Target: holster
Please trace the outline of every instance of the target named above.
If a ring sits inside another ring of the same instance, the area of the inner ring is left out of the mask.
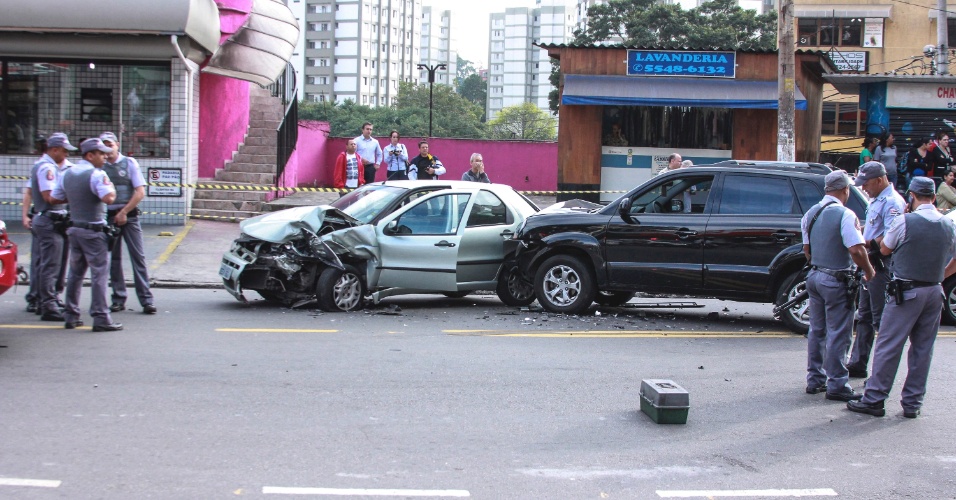
[[[880,244],[875,240],[871,240],[868,248],[867,255],[869,261],[876,272],[883,272],[886,268],[886,263],[880,249]]]
[[[66,231],[72,226],[72,221],[68,213],[65,214],[49,212],[51,213],[41,213],[53,222],[53,230],[64,236],[66,235]]]
[[[886,288],[886,294],[888,298],[891,297],[895,298],[896,304],[901,306],[905,299],[904,296],[904,290],[901,281],[895,279],[889,281]]]
[[[103,227],[103,232],[107,237],[107,241],[108,249],[111,253],[114,248],[117,241],[122,233],[122,229],[112,224],[108,224]]]

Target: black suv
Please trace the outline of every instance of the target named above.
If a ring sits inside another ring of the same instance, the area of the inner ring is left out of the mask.
[[[661,173],[607,206],[590,212],[543,212],[529,217],[513,238],[517,243],[514,266],[521,279],[532,285],[540,305],[551,312],[582,313],[595,301],[603,305],[624,305],[636,292],[718,298],[749,302],[782,303],[802,291],[805,281],[800,223],[803,214],[824,196],[824,179],[827,167],[763,162],[692,167]],[[805,333],[808,327],[806,301],[783,313],[781,319],[796,332]],[[864,195],[853,187],[848,205],[862,221],[867,203]]]

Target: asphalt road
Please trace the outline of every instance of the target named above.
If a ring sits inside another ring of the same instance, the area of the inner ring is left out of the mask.
[[[157,289],[158,316],[146,316],[133,309],[114,316],[127,326],[121,333],[92,333],[88,327],[70,332],[23,311],[23,298],[12,291],[0,298],[0,498],[206,499],[243,497],[296,498],[606,498],[807,497],[956,499],[956,333],[948,327],[939,336],[924,412],[918,420],[903,419],[898,403],[899,379],[883,419],[846,412],[843,404],[804,394],[805,338],[787,333],[769,317],[769,306],[703,300],[704,308],[683,310],[607,309],[577,318],[505,307],[491,296],[393,298],[373,310],[348,314],[283,309],[258,301],[245,306],[220,290]],[[639,410],[640,381],[649,378],[670,378],[690,391],[691,408],[687,425],[657,425]]]

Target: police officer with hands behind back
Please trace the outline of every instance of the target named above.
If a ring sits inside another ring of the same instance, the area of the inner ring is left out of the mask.
[[[856,336],[847,365],[851,378],[866,378],[867,368],[876,332],[880,329],[882,313],[886,302],[885,291],[889,278],[887,261],[880,252],[880,245],[887,227],[904,212],[905,202],[888,179],[884,165],[873,160],[862,165],[854,184],[860,188],[872,199],[867,209],[863,235],[870,260],[876,270],[877,274],[860,293],[856,327]]]
[[[909,185],[910,204],[909,213],[897,218],[887,231],[881,243],[882,255],[892,255],[890,268],[893,278],[887,288],[889,297],[884,311],[880,333],[876,341],[872,376],[867,380],[862,400],[848,403],[847,408],[852,411],[877,416],[885,416],[884,402],[892,387],[905,343],[909,339],[908,370],[901,396],[904,417],[916,419],[922,406],[934,345],[938,331],[943,301],[942,281],[956,271],[956,225],[935,209],[935,182],[927,177],[915,177]]]
[[[116,191],[116,198],[108,207],[108,221],[118,227],[123,240],[117,240],[112,250],[110,269],[110,283],[112,291],[112,304],[109,310],[116,312],[125,310],[127,292],[122,263],[122,248],[121,241],[125,242],[130,258],[137,297],[145,314],[155,314],[157,310],[153,303],[153,296],[149,287],[149,279],[145,256],[143,235],[138,216],[140,211],[137,204],[145,197],[145,180],[137,161],[120,153],[120,145],[115,134],[111,132],[106,132],[100,135],[101,141],[113,151],[107,155],[107,162],[102,169],[108,176]]]
[[[79,299],[87,268],[91,270],[91,301],[90,314],[93,319],[93,332],[123,330],[122,324],[113,323],[110,313],[108,289],[110,257],[106,217],[106,204],[114,203],[116,196],[115,189],[102,168],[111,149],[98,138],[84,140],[80,146],[83,159],[65,173],[52,195],[61,202],[69,200],[73,225],[68,231],[71,252],[69,276],[67,281],[64,317],[66,330],[84,325],[80,318]]]
[[[874,269],[867,258],[857,216],[845,206],[850,194],[848,176],[840,169],[825,176],[825,197],[809,210],[802,219],[803,249],[811,267],[806,281],[809,298],[808,367],[806,393],[811,394],[825,393],[828,400],[848,401],[861,398],[860,394],[853,391],[848,382],[849,376],[845,361],[851,338],[853,307],[853,285],[848,283],[856,279],[853,269],[854,262],[862,270],[867,281],[874,276]]]

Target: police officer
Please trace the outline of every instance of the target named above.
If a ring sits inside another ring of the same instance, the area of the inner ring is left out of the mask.
[[[881,253],[892,256],[890,266],[893,279],[888,286],[888,299],[882,319],[882,327],[875,346],[872,376],[867,380],[862,400],[848,403],[848,410],[875,416],[885,416],[884,402],[892,387],[905,343],[908,339],[911,344],[908,354],[908,369],[901,400],[904,417],[915,418],[919,415],[926,389],[926,384],[943,303],[942,280],[956,271],[956,225],[935,209],[935,182],[927,177],[914,177],[909,186],[910,212],[896,219],[887,231],[881,243]]]
[[[108,291],[109,253],[107,236],[104,232],[106,225],[106,205],[115,201],[116,193],[108,177],[101,168],[106,160],[106,155],[112,151],[96,137],[82,142],[80,148],[83,159],[65,173],[53,193],[54,199],[70,202],[73,225],[68,231],[71,252],[69,274],[66,291],[66,305],[64,314],[65,328],[70,329],[81,326],[79,303],[83,280],[89,267],[91,274],[91,301],[90,314],[93,318],[93,332],[123,330],[122,324],[113,323],[108,305]]]
[[[884,165],[878,162],[873,161],[862,164],[859,174],[855,180],[855,185],[861,188],[872,200],[867,210],[863,233],[868,252],[877,274],[860,293],[856,327],[856,336],[847,367],[852,378],[867,378],[867,367],[875,335],[879,329],[884,306],[886,302],[885,289],[890,277],[886,259],[879,253],[879,247],[886,230],[894,219],[904,213],[905,202],[888,180]]]
[[[806,394],[825,392],[829,400],[849,401],[862,397],[849,386],[845,359],[850,343],[853,309],[847,282],[851,275],[853,262],[863,269],[865,279],[872,279],[874,271],[867,258],[857,216],[845,206],[850,194],[849,185],[850,181],[845,172],[836,170],[825,177],[825,197],[802,218],[803,248],[811,267],[806,281],[809,294],[808,367]]]
[[[38,252],[37,268],[32,271],[37,277],[35,292],[38,300],[37,309],[42,315],[41,319],[45,321],[64,321],[62,306],[58,296],[58,290],[63,290],[63,279],[67,255],[66,226],[69,216],[66,204],[53,199],[52,193],[63,174],[71,165],[66,159],[69,152],[78,149],[70,143],[65,133],[55,133],[48,138],[46,152],[34,165],[31,171],[30,192],[35,214],[32,220],[32,229],[35,239],[32,252]]]
[[[153,296],[149,287],[149,279],[144,250],[143,236],[138,216],[140,212],[137,205],[145,196],[145,180],[137,161],[120,153],[120,145],[115,134],[111,132],[105,132],[100,137],[103,143],[113,151],[107,155],[107,162],[102,169],[108,176],[116,191],[116,199],[108,206],[107,219],[121,230],[122,240],[116,242],[112,250],[110,269],[110,283],[112,290],[111,313],[125,310],[127,292],[122,263],[122,242],[126,243],[131,262],[136,293],[145,314],[155,314],[157,310],[153,303]]]

